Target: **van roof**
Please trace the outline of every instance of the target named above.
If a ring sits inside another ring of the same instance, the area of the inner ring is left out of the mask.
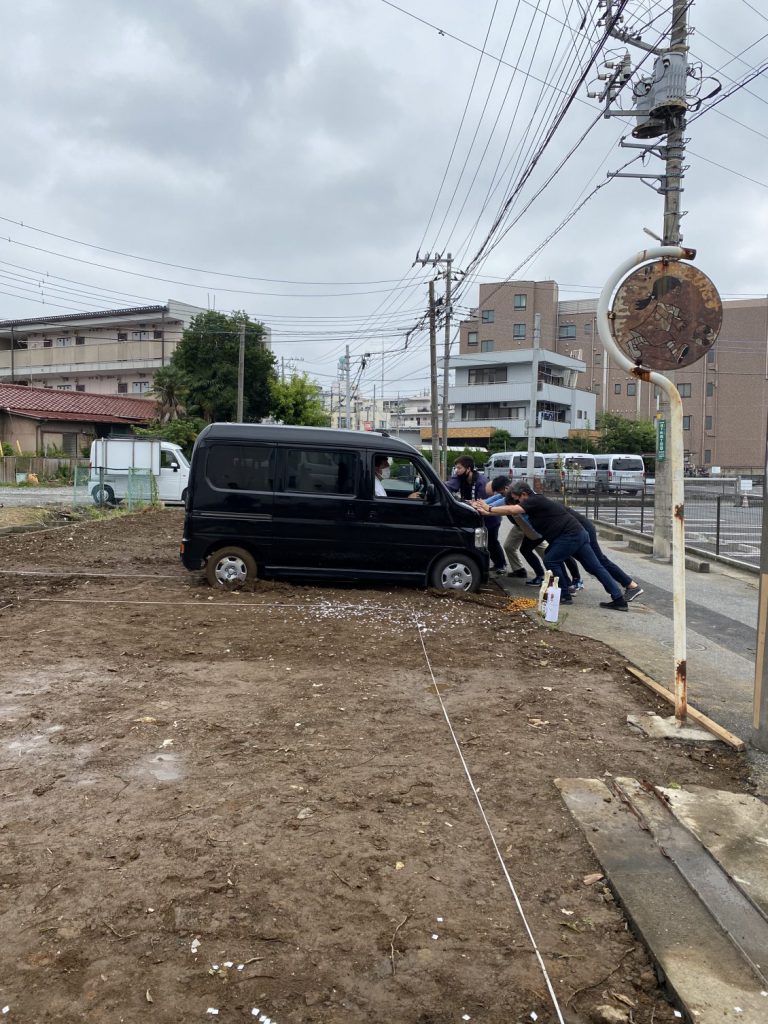
[[[209,440],[224,439],[232,441],[256,441],[279,442],[293,444],[308,444],[329,447],[341,445],[353,448],[380,448],[391,451],[396,450],[411,454],[417,450],[413,446],[402,440],[376,431],[360,431],[300,426],[289,426],[269,424],[214,423],[203,429],[197,439],[197,443]]]

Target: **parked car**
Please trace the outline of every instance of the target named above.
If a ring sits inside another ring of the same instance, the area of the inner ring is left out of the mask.
[[[449,590],[475,591],[488,577],[487,533],[480,514],[467,504],[456,501],[425,458],[409,444],[380,433],[302,427],[216,423],[200,432],[193,451],[180,555],[187,570],[204,570],[212,586],[241,585],[260,577],[407,582]],[[391,460],[390,476],[382,481],[387,497],[376,497],[374,489],[374,458],[383,454]]]
[[[606,492],[625,492],[633,496],[643,489],[645,480],[645,466],[642,456],[635,454],[620,454],[613,453],[596,455],[597,469],[597,488]]]

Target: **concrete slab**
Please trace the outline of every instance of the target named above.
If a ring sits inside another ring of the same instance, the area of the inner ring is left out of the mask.
[[[559,779],[555,781],[571,814],[577,820],[635,930],[639,933],[665,977],[668,986],[690,1018],[700,1024],[747,1021],[751,1024],[764,1024],[768,1016],[768,992],[669,859],[664,856],[648,831],[640,827],[637,816],[598,779]]]
[[[672,813],[662,795],[654,788],[641,785],[636,779],[619,777],[614,780],[616,787],[650,830],[656,842],[664,853],[673,863],[719,925],[737,947],[750,965],[764,988],[768,988],[768,921],[695,837]]]
[[[664,718],[654,713],[649,713],[641,715],[627,715],[627,722],[650,738],[671,740],[693,744],[705,744],[710,745],[718,741],[716,736],[704,729],[690,723],[680,726],[674,716]]]
[[[674,814],[704,846],[712,856],[737,883],[752,902],[768,917],[768,806],[757,798],[745,794],[711,790],[704,787],[691,786],[683,789],[659,788]]]

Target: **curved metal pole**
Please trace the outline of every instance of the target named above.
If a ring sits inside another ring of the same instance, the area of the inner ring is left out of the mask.
[[[597,330],[607,353],[623,368],[637,377],[659,386],[666,392],[670,403],[670,417],[669,444],[671,476],[673,607],[674,654],[675,666],[675,718],[680,726],[685,722],[687,714],[687,670],[686,625],[684,487],[684,463],[682,417],[682,402],[675,384],[663,374],[637,366],[616,344],[610,326],[609,303],[616,288],[629,271],[639,265],[654,259],[694,259],[695,250],[674,246],[661,246],[639,252],[625,261],[610,275],[600,295],[597,313]]]

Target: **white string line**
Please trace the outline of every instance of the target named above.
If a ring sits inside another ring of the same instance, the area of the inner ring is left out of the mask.
[[[228,603],[224,601],[212,604],[206,601],[175,601],[172,607],[189,607],[214,609],[247,608],[254,610],[265,608],[289,608],[308,609],[327,608],[328,604],[292,602],[238,602]],[[168,601],[149,601],[118,599],[42,598],[20,596],[7,599],[10,601],[32,603],[50,603],[59,604],[68,603],[98,605],[157,605],[168,606]],[[360,604],[349,602],[332,604],[333,609],[360,609]],[[370,609],[371,614],[383,610],[385,605]]]
[[[508,871],[493,831],[487,817],[473,780],[438,687],[424,641],[422,629],[419,623],[415,621],[424,656],[436,695],[474,797],[514,900],[542,973],[560,1024],[565,1024],[547,969],[526,917],[516,890]]]
[[[151,579],[171,579],[181,581],[185,581],[189,579],[188,575],[171,575],[126,573],[122,574],[110,573],[62,570],[58,571],[43,570],[39,571],[27,570],[0,570],[0,575],[10,575],[44,577],[52,577],[56,578],[70,576],[93,577],[116,579],[142,578]]]

